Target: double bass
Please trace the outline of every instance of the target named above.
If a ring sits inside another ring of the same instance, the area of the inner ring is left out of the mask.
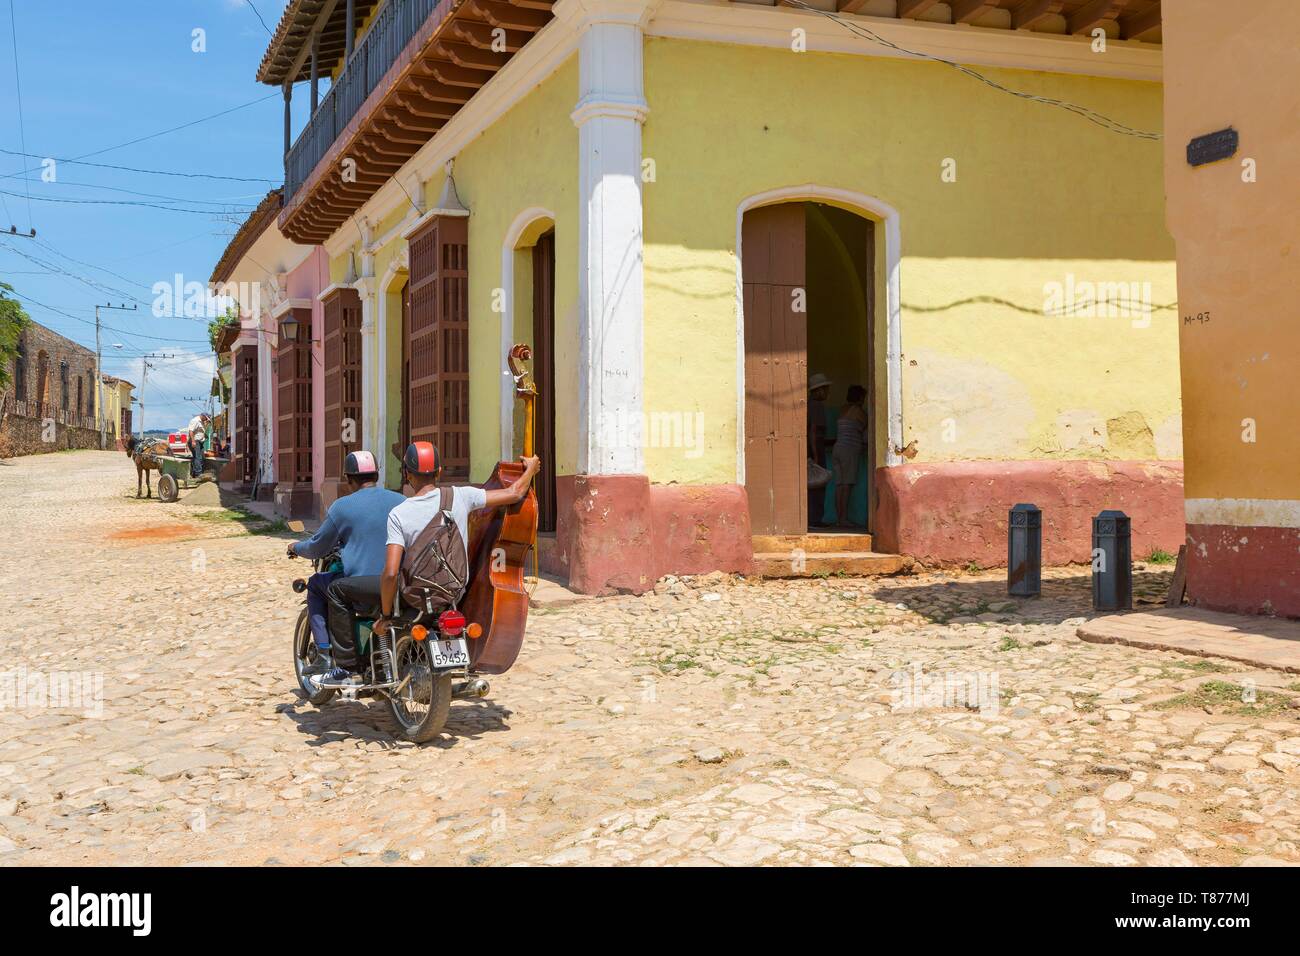
[[[468,622],[477,623],[481,629],[479,637],[470,642],[470,671],[482,674],[501,674],[510,668],[518,655],[526,627],[529,597],[525,582],[525,561],[535,546],[539,509],[534,489],[530,486],[525,498],[510,507],[480,510],[470,517],[469,583],[460,609]],[[536,385],[524,365],[533,356],[527,344],[514,344],[507,359],[517,395],[524,408],[523,458],[534,455]],[[516,461],[499,461],[483,488],[489,490],[509,487],[523,474],[524,466]],[[548,461],[542,467],[554,467]]]

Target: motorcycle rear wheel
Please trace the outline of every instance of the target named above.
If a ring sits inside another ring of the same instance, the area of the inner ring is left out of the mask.
[[[397,679],[399,683],[409,676],[401,690],[389,694],[390,709],[402,737],[422,744],[439,736],[448,717],[452,694],[453,677],[450,673],[433,671],[428,654],[427,641],[414,641],[409,634],[403,634],[396,642]]]
[[[305,667],[315,662],[317,658],[317,653],[314,639],[310,629],[307,611],[304,606],[298,618],[294,633],[294,662],[295,676],[302,691],[310,703],[319,707],[335,697],[336,691],[332,689],[320,690],[313,686],[310,681],[303,673]]]

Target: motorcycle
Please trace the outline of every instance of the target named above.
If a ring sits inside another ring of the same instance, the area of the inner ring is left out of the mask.
[[[444,728],[452,699],[479,699],[491,690],[486,680],[471,673],[467,640],[475,640],[482,631],[478,624],[469,623],[455,606],[439,614],[433,627],[399,618],[391,621],[386,634],[373,633],[374,618],[355,617],[354,632],[361,681],[338,686],[317,685],[305,671],[319,663],[319,653],[310,629],[305,596],[293,635],[295,677],[308,701],[319,708],[338,696],[345,701],[384,696],[402,736],[419,744],[435,738]],[[342,570],[337,551],[311,562],[316,572]],[[293,591],[304,595],[308,582],[301,577],[292,582]]]

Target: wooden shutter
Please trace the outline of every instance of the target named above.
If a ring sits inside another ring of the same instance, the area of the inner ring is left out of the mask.
[[[337,483],[337,495],[347,494],[348,487],[343,478],[343,462],[348,454],[360,448],[362,404],[361,391],[361,305],[358,291],[350,288],[340,288],[324,301],[323,365],[324,385],[324,482]],[[353,439],[350,443],[343,441],[344,425],[350,421]]]
[[[276,369],[279,386],[278,391],[279,404],[277,428],[277,485],[282,483],[310,488],[312,480],[311,391],[312,358],[311,345],[312,314],[310,309],[293,309],[294,317],[299,323],[298,338],[292,341],[280,334]]]
[[[237,478],[243,484],[251,485],[256,479],[258,455],[258,350],[254,344],[239,349],[235,362],[235,415],[237,434],[235,449],[236,472]]]
[[[745,445],[746,487],[753,533],[804,534],[807,530],[807,387],[806,313],[794,310],[794,290],[806,289],[804,206],[798,202],[754,209],[745,214],[742,227],[742,257],[745,370]]]
[[[424,229],[410,237],[409,384],[410,441],[432,441],[443,457],[445,482],[464,481],[469,477],[469,345],[467,220],[463,217],[435,217]]]

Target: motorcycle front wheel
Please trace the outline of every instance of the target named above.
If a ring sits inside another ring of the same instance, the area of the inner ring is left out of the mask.
[[[304,668],[317,662],[318,656],[315,642],[311,633],[307,611],[304,606],[298,618],[294,633],[294,662],[295,676],[302,691],[310,703],[318,707],[335,697],[336,691],[331,689],[320,690],[313,686],[310,681],[304,674]]]
[[[399,689],[389,693],[389,703],[395,721],[404,738],[420,744],[438,736],[447,720],[452,696],[452,674],[433,671],[426,641],[415,641],[406,633],[396,641],[395,652]]]

